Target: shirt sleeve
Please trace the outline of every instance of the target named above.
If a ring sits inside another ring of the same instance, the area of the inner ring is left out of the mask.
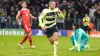
[[[64,16],[62,12],[59,12],[58,15],[60,18],[64,19]],[[58,10],[60,10],[59,8]]]
[[[39,18],[39,24],[42,28],[43,27],[46,25],[43,23],[43,19],[45,19],[46,15],[46,9],[44,9],[40,15]]]
[[[78,36],[78,44],[80,44],[81,43],[82,31],[79,31],[77,38]]]
[[[88,22],[90,22],[90,18],[88,16]]]
[[[75,32],[73,31],[71,36],[73,36],[74,40],[75,42],[76,40]]]
[[[21,16],[22,12],[20,11],[22,10],[18,11],[18,15]]]
[[[83,19],[83,22],[87,21],[85,16]]]

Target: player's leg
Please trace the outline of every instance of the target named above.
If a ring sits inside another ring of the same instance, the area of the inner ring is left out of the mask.
[[[32,33],[31,30],[28,34],[28,37],[29,41],[31,47],[32,45]]]
[[[58,42],[58,32],[56,28],[55,27],[51,27],[53,28],[46,29],[45,34],[47,35],[48,39],[50,42],[50,43],[54,45],[54,56],[58,55],[56,54],[57,50]]]
[[[44,31],[47,36],[48,40],[49,40],[50,44],[54,44],[54,42],[52,34],[52,30],[49,28],[47,28],[46,31]]]
[[[72,44],[72,48],[68,49],[70,50],[74,50],[75,49],[75,45],[73,36],[70,37]]]
[[[57,52],[58,42],[58,31],[57,26],[53,26],[52,29],[52,34],[54,42],[54,56],[57,56]]]
[[[23,47],[23,43],[27,40],[28,36],[27,35],[25,36],[24,37],[21,41],[19,45],[21,48],[25,48]]]
[[[89,43],[88,45],[87,42],[89,42],[85,39],[81,41],[80,48],[81,51],[85,49],[91,50],[90,49]]]
[[[28,24],[23,24],[24,30],[26,34],[28,39],[29,39],[30,46],[32,47],[32,37],[31,26]]]
[[[90,35],[90,28],[91,27],[87,26],[87,30],[89,35]]]
[[[54,43],[53,37],[52,35],[49,39],[48,37],[49,42],[53,45]]]
[[[20,45],[24,45],[22,44],[27,40],[28,36],[26,35],[27,36],[23,36],[25,37],[21,40]]]
[[[27,32],[26,29],[25,25],[22,25],[24,29],[24,31],[26,34],[21,41],[19,45],[21,48],[25,48],[23,46],[23,43],[27,40],[28,36],[29,35],[25,32]]]
[[[86,40],[83,40],[84,44],[84,48],[88,49],[89,51],[90,49],[90,45],[86,43],[88,43],[88,39],[84,39]]]
[[[58,44],[58,32],[54,32],[53,34],[54,46],[54,56],[58,55],[57,54],[57,50]]]
[[[34,44],[33,46],[32,43],[32,34],[31,29],[29,33],[28,32],[28,37],[30,45],[30,48],[35,48]]]
[[[53,37],[51,32],[49,32],[46,34],[51,45],[52,44],[53,46],[54,42]]]
[[[86,33],[87,33],[87,27],[85,25],[84,28],[83,28]]]
[[[72,35],[70,38],[73,46],[75,46],[74,39]]]

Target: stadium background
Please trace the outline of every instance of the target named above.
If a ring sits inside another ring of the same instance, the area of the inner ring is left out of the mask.
[[[58,6],[62,11],[66,13],[66,16],[64,20],[59,20],[58,18],[57,23],[57,24],[60,34],[62,34],[61,32],[62,30],[66,31],[66,35],[67,36],[71,35],[70,34],[69,32],[71,32],[66,30],[72,30],[72,23],[77,22],[81,27],[81,28],[83,27],[82,22],[82,20],[84,16],[84,14],[89,14],[90,18],[91,18],[91,22],[93,23],[95,29],[96,30],[91,32],[93,32],[92,35],[99,36],[100,34],[99,29],[100,31],[100,0],[83,0],[85,1],[81,0],[55,0],[57,4],[57,8]],[[9,0],[11,1],[7,0],[0,0],[0,29],[6,29],[10,30],[8,29],[15,29],[13,30],[19,29],[23,29],[17,24],[16,19],[15,17],[17,13],[21,8],[20,3],[21,5],[21,1],[24,1],[22,0]],[[39,15],[44,8],[48,7],[48,4],[49,0],[24,0],[25,1],[27,2],[27,6],[30,10],[32,14],[33,15],[37,17],[38,18],[39,16]],[[32,29],[38,29],[36,30],[38,31],[34,33],[33,34],[33,35],[38,33],[42,31],[41,30],[37,30],[39,29],[40,29],[38,22],[38,19],[35,21],[36,20],[31,20]],[[0,31],[2,33],[1,36],[3,33],[3,31],[1,30]],[[95,31],[99,31],[97,32],[95,34]],[[65,36],[65,35],[61,35],[61,36]]]

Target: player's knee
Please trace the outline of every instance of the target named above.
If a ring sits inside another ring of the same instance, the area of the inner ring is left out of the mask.
[[[49,43],[53,45],[54,43],[55,42],[51,42]]]
[[[54,37],[54,41],[58,41],[58,37]]]
[[[50,43],[50,44],[54,44],[54,41],[52,37],[48,39]]]
[[[32,37],[29,36],[29,38],[28,36],[29,40],[32,40]]]
[[[30,31],[28,35],[30,38],[32,35],[32,33]]]
[[[28,37],[28,34],[26,34],[25,37]]]

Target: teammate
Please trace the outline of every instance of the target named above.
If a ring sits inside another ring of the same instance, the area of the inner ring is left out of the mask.
[[[27,7],[26,2],[22,1],[21,5],[22,7],[22,8],[18,13],[16,16],[16,19],[19,25],[22,26],[23,26],[24,30],[26,34],[26,36],[24,36],[24,37],[20,43],[19,45],[22,49],[23,47],[24,49],[23,44],[27,39],[28,38],[29,39],[30,47],[31,48],[35,48],[34,44],[33,46],[32,43],[32,34],[31,30],[30,17],[34,19],[36,19],[36,17],[32,16],[29,10],[30,9],[25,8]],[[22,19],[22,22],[20,22],[19,17],[23,18]]]
[[[44,9],[40,15],[39,19],[39,23],[43,31],[45,31],[46,36],[47,34],[48,39],[50,42],[50,43],[54,45],[54,56],[57,56],[56,51],[57,53],[58,39],[58,30],[56,25],[56,21],[57,17],[59,17],[63,19],[64,17],[64,16],[60,10],[61,9],[56,8],[56,4],[55,1],[50,1],[49,4],[49,8]]]
[[[73,30],[72,36],[70,37],[73,47],[68,50],[77,50],[77,51],[81,51],[84,50],[85,48],[88,48],[88,50],[90,50],[90,48],[89,48],[89,44],[87,44],[89,39],[88,38],[87,34],[85,33],[85,31],[80,28],[79,28],[79,25],[76,23],[73,24],[72,28],[73,28],[74,30]],[[86,44],[87,44],[87,45]]]

